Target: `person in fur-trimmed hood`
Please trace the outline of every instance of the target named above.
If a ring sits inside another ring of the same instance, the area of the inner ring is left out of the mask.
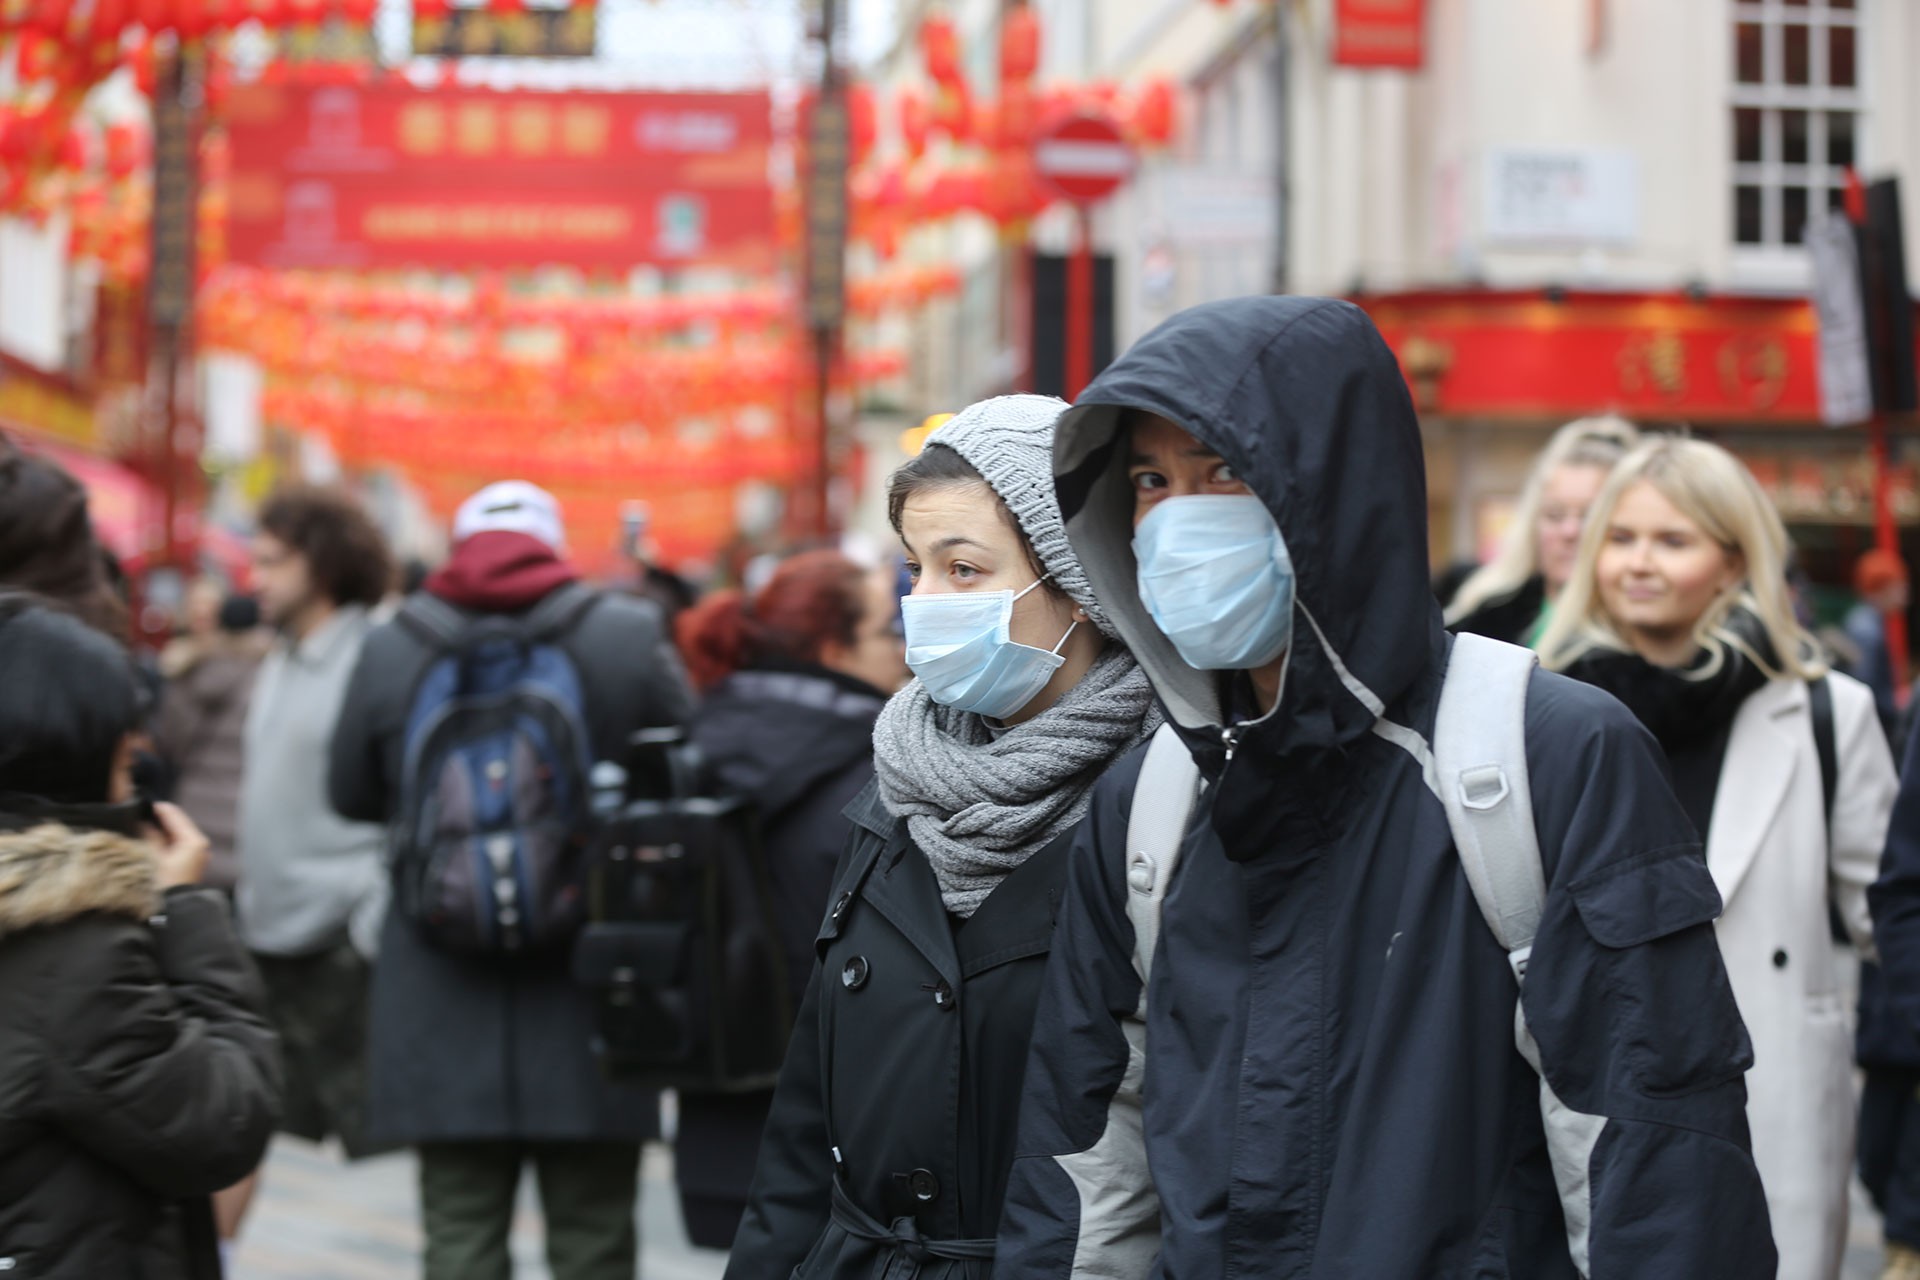
[[[274,1035],[263,1020],[260,984],[218,893],[197,887],[208,858],[207,841],[178,808],[130,803],[128,738],[138,707],[132,667],[112,641],[30,596],[0,596],[0,797],[0,1271],[50,1280],[140,1276],[149,1280],[217,1280],[221,1273],[209,1196],[250,1172],[265,1152],[280,1105],[280,1071]]]

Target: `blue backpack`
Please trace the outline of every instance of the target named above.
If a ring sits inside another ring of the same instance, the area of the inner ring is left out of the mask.
[[[447,950],[482,955],[515,956],[552,951],[572,941],[585,917],[584,860],[592,823],[588,791],[592,754],[579,672],[558,642],[598,600],[596,593],[574,583],[552,593],[526,615],[472,617],[423,592],[410,599],[397,617],[436,654],[417,687],[407,719],[392,867],[396,908],[430,940]]]

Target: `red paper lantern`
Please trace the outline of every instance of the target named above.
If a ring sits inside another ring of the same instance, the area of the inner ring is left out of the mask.
[[[925,153],[931,124],[931,113],[926,99],[916,91],[909,88],[901,91],[898,101],[899,125],[904,145],[909,155],[917,160]]]
[[[1138,139],[1147,144],[1162,146],[1172,141],[1176,126],[1177,98],[1173,85],[1165,80],[1157,80],[1148,84],[1136,101],[1131,119],[1132,129]]]
[[[1045,207],[1047,200],[1034,174],[1031,159],[1026,153],[1002,156],[987,175],[981,212],[1002,227],[1032,219]]]
[[[922,209],[928,215],[938,217],[981,208],[985,201],[986,189],[985,176],[981,171],[971,170],[944,170],[932,180],[922,198]]]
[[[377,12],[379,0],[341,0],[341,10],[347,22],[357,26],[366,26],[371,24]]]
[[[35,30],[24,30],[17,37],[15,49],[15,75],[21,83],[31,83],[52,77],[59,50],[57,42]]]
[[[846,99],[849,125],[849,139],[852,162],[857,168],[871,152],[877,139],[877,109],[872,88],[863,82],[848,87]]]
[[[173,24],[182,38],[191,40],[204,36],[212,28],[206,0],[174,0]]]
[[[1031,146],[1039,116],[1037,100],[1030,87],[1023,83],[1004,85],[995,123],[994,133],[981,135],[990,138],[998,150],[1026,152]]]
[[[1002,86],[1029,81],[1037,71],[1040,58],[1040,22],[1031,9],[1024,5],[1007,11],[1003,17],[1000,38],[1000,77]]]
[[[155,94],[157,83],[157,71],[153,44],[151,38],[144,38],[134,49],[127,60],[133,71],[137,90],[150,99]]]
[[[56,158],[58,167],[71,173],[79,173],[87,167],[89,144],[88,136],[84,129],[77,125],[69,128],[61,138]]]
[[[24,116],[15,109],[0,103],[0,158],[9,162],[5,169],[0,172],[10,176],[17,173],[29,150],[29,128]]]
[[[51,38],[60,38],[65,34],[71,14],[71,0],[38,0],[31,9],[27,24],[28,29],[38,31]]]
[[[879,176],[872,193],[872,203],[876,210],[888,214],[898,214],[905,210],[909,202],[909,194],[904,172],[897,166],[888,166]]]
[[[133,0],[133,18],[150,36],[158,34],[167,28],[172,16],[172,6],[169,0]]]
[[[91,32],[96,40],[105,41],[115,40],[129,22],[129,10],[127,0],[96,0],[90,19]]]
[[[956,142],[969,141],[973,135],[974,115],[970,90],[963,79],[942,86],[933,108],[933,123]]]
[[[923,19],[920,31],[922,54],[929,75],[940,85],[949,86],[961,80],[958,37],[952,18],[936,12]]]
[[[130,177],[141,164],[143,157],[143,135],[132,125],[123,123],[110,126],[105,133],[106,166],[109,176],[116,180],[123,180]]]
[[[451,11],[449,0],[414,0],[413,11],[416,20],[431,20],[445,18]]]

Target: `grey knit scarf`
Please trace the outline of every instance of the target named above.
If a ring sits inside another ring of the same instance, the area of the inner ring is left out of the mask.
[[[879,792],[890,813],[907,818],[911,838],[933,867],[948,911],[969,918],[1001,880],[1085,815],[1094,782],[1124,753],[1149,738],[1162,722],[1148,677],[1124,647],[1110,644],[1086,676],[1054,706],[1024,723],[1000,730],[979,716],[935,703],[917,679],[891,699],[876,723],[874,745]]]

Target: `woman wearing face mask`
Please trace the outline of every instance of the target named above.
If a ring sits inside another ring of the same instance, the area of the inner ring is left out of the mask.
[[[1469,576],[1454,595],[1445,612],[1449,629],[1531,646],[1544,631],[1551,609],[1572,573],[1587,511],[1611,470],[1639,440],[1634,425],[1615,416],[1579,419],[1559,429],[1533,466],[1500,549],[1492,561]]]
[[[1666,750],[1677,794],[1704,839],[1708,864],[1725,905],[1716,934],[1755,1051],[1747,1079],[1753,1152],[1765,1186],[1783,1280],[1830,1280],[1841,1272],[1854,1130],[1850,1035],[1829,934],[1830,901],[1862,949],[1872,946],[1865,890],[1875,878],[1896,788],[1895,771],[1867,688],[1826,668],[1791,610],[1783,571],[1789,544],[1779,517],[1747,470],[1727,452],[1704,442],[1666,437],[1642,445],[1621,462],[1595,501],[1575,572],[1540,647],[1546,664],[1610,691],[1630,708]]]
[[[762,1147],[755,1183],[726,1273],[731,1280],[881,1276],[981,1280],[990,1275],[1000,1206],[1010,1168],[1023,1067],[1072,832],[1087,809],[1093,782],[1158,726],[1149,682],[1113,634],[1066,539],[1051,477],[1052,424],[1065,405],[1050,398],[1014,395],[974,405],[931,435],[923,453],[894,474],[888,500],[915,585],[903,604],[908,664],[917,678],[889,702],[875,729],[876,782],[846,810],[854,825],[814,947],[818,956]]]

